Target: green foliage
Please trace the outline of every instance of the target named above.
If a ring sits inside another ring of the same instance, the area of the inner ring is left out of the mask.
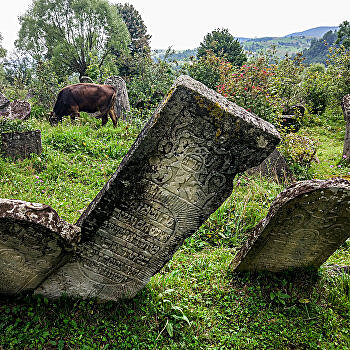
[[[348,21],[344,21],[339,25],[339,29],[337,33],[337,42],[338,44],[342,44],[345,48],[350,49],[350,22]]]
[[[307,137],[298,135],[298,134],[291,133],[286,135],[283,139],[283,143],[281,145],[281,149],[283,153],[287,158],[293,162],[306,167],[310,167],[311,163],[312,162],[317,160],[316,156],[317,150],[317,141]]]
[[[325,33],[321,39],[312,39],[310,47],[303,51],[303,56],[305,60],[304,62],[305,64],[320,63],[326,63],[329,48],[335,45],[337,37],[337,32],[327,31],[329,32]]]
[[[36,62],[34,69],[34,76],[32,80],[30,85],[30,89],[33,95],[33,102],[34,109],[38,111],[41,110],[40,114],[43,115],[43,110],[52,110],[58,93],[60,89],[69,83],[67,78],[59,78],[54,69],[54,64],[49,60],[44,61],[40,61]]]
[[[275,65],[274,74],[273,78],[277,96],[281,99],[283,105],[288,108],[294,105],[299,104],[302,100],[302,91],[300,87],[303,77],[304,66],[302,65],[303,60],[302,56],[299,54],[292,58],[287,56],[283,60],[279,60]]]
[[[330,48],[329,53],[329,57],[327,62],[328,66],[327,70],[327,74],[329,78],[329,93],[330,99],[329,104],[334,106],[339,106],[343,96],[350,93],[350,50],[346,50],[343,46],[335,48]]]
[[[209,33],[205,36],[203,42],[201,42],[197,52],[197,57],[200,58],[207,55],[209,51],[213,53],[218,57],[223,58],[232,64],[236,66],[241,66],[247,59],[240,44],[228,31],[228,29],[217,29]]]
[[[2,34],[0,32],[0,58],[2,58],[6,56],[6,51],[1,45],[3,38]]]
[[[120,15],[123,19],[125,23],[130,34],[131,39],[130,48],[130,52],[132,56],[139,55],[149,55],[150,51],[150,42],[151,36],[147,33],[147,29],[141,16],[132,4],[127,3],[123,4],[119,3],[116,6]]]
[[[305,71],[305,75],[302,83],[303,93],[303,98],[306,102],[306,106],[309,112],[313,114],[320,114],[324,113],[328,102],[329,86],[328,84],[329,80],[325,73],[324,66],[320,66],[312,65]]]
[[[220,83],[217,88],[217,91],[240,106],[268,121],[277,125],[278,119],[278,114],[282,109],[281,100],[276,92],[276,88],[274,83],[275,67],[269,65],[265,56],[261,56],[240,67],[234,67],[227,63],[221,61],[220,68]]]
[[[133,68],[135,75],[131,76],[126,81],[130,103],[135,108],[143,110],[151,110],[155,107],[168,91],[177,75],[170,64],[164,61],[153,62],[150,57],[139,56],[134,61],[135,66]]]
[[[220,68],[219,68],[221,60],[219,59],[211,53],[208,53],[208,55],[201,57],[197,60],[193,59],[183,65],[182,72],[201,82],[207,86],[212,89],[216,89],[216,88],[220,81]]]
[[[101,66],[112,60],[116,52],[120,53],[125,52],[130,41],[129,34],[125,24],[119,15],[115,7],[111,5],[105,0],[35,0],[29,10],[20,18],[21,26],[16,44],[17,48],[26,51],[36,60],[50,59],[54,64],[53,69],[60,76],[78,72],[80,77],[86,75],[86,70],[91,62],[90,53],[98,57],[98,61]]]
[[[13,119],[0,118],[0,133],[19,132],[21,132],[30,131],[34,129],[34,124],[30,121],[24,121],[17,119]]]

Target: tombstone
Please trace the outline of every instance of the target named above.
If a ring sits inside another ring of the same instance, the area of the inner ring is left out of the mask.
[[[235,271],[261,271],[265,270],[275,272],[297,268],[318,268],[339,246],[345,242],[350,235],[350,182],[343,179],[334,179],[326,180],[312,180],[296,183],[279,194],[271,205],[268,215],[255,228],[242,248],[237,254],[231,265]]]
[[[34,289],[72,254],[73,248],[80,238],[80,228],[69,224],[60,219],[55,211],[47,205],[7,199],[0,199],[0,294],[13,294]]]
[[[125,81],[120,77],[118,76],[112,76],[108,78],[107,78],[104,83],[106,85],[111,85],[115,87],[116,87],[116,95],[115,108],[115,112],[118,118],[122,117],[123,120],[126,120],[126,115],[130,110],[130,106],[128,96],[128,94]]]
[[[214,212],[232,192],[234,175],[261,163],[274,149],[279,141],[279,134],[272,125],[229,101],[204,85],[186,76],[180,76],[141,133],[115,173],[77,221],[77,225],[81,228],[82,240],[72,258],[44,281],[35,292],[51,298],[58,297],[64,293],[70,296],[93,297],[106,300],[114,300],[133,297],[170,259],[186,238],[196,231],[210,214]]]
[[[287,132],[296,132],[300,129],[301,125],[301,119],[304,115],[305,111],[305,107],[301,105],[294,105],[290,107],[285,107],[283,110],[281,118],[281,127]]]
[[[10,117],[11,117],[11,113],[10,102],[0,91],[0,118],[3,117],[7,118]]]
[[[38,154],[42,154],[41,131],[39,130],[33,130],[33,131],[1,133],[1,150],[4,157],[18,158],[22,159],[27,158],[33,153]]]
[[[350,94],[343,96],[342,103],[342,107],[344,118],[346,122],[346,127],[343,152],[343,157],[350,161]]]
[[[94,83],[94,81],[88,76],[82,76],[80,79],[80,83]]]
[[[24,120],[29,118],[31,111],[31,107],[30,103],[26,101],[16,100],[10,103],[11,113],[11,118],[14,119],[19,119]]]
[[[262,176],[270,178],[278,182],[283,182],[283,183],[296,181],[293,174],[285,159],[278,149],[275,149],[261,164],[254,168],[248,169],[247,173],[251,175],[252,174],[259,174]]]

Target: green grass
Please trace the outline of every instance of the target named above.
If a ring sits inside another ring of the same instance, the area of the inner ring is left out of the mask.
[[[235,254],[251,230],[266,214],[271,202],[284,186],[257,176],[248,176],[244,174],[234,179],[234,192],[194,235],[189,238],[169,262],[133,300],[101,303],[93,299],[83,300],[63,297],[58,300],[50,300],[37,296],[25,295],[0,299],[0,349],[213,349],[350,349],[350,278],[346,275],[331,276],[323,266],[318,272],[299,271],[280,274],[238,274],[231,271],[229,266]],[[57,127],[52,127],[46,122],[31,121],[42,131],[43,154],[22,161],[0,158],[0,197],[21,199],[49,204],[67,221],[75,222],[84,208],[95,196],[115,170],[140,130],[140,123],[119,123],[118,128],[113,130],[109,122],[106,127],[100,128],[100,122],[86,116],[74,126],[68,121]],[[312,175],[320,178],[327,178],[336,175],[346,176],[347,168],[340,163],[344,133],[342,120],[339,115],[317,119],[298,133],[321,140],[317,156],[320,162],[311,164]],[[350,244],[344,243],[325,264],[350,264]],[[330,167],[333,163],[343,168]]]

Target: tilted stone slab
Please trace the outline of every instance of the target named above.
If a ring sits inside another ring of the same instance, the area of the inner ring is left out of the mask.
[[[342,179],[331,179],[329,180],[313,180],[296,183],[279,194],[271,205],[268,215],[255,228],[245,244],[237,254],[231,265],[236,271],[261,271],[265,270],[276,272],[294,268],[319,267],[350,236],[350,182]]]
[[[127,89],[125,81],[120,77],[118,76],[109,76],[104,82],[105,85],[111,85],[115,87],[116,89],[115,110],[115,112],[118,118],[122,117],[123,120],[126,120],[126,114],[129,110],[130,112],[130,107]]]
[[[13,294],[29,290],[34,289],[49,275],[64,262],[71,253],[74,245],[79,241],[80,235],[80,228],[76,226],[69,224],[59,218],[58,214],[48,205],[27,202],[18,200],[0,199],[0,294]]]
[[[10,104],[10,100],[6,99],[8,98],[0,92],[0,110],[4,108]]]
[[[344,141],[343,156],[345,156],[350,162],[350,94],[343,96],[342,103],[342,107],[344,118],[346,122],[346,128]]]
[[[19,119],[24,120],[29,118],[31,111],[31,106],[29,102],[20,100],[16,100],[10,103],[11,111],[11,118],[14,119]]]
[[[232,192],[233,178],[236,174],[258,164],[271,153],[279,141],[279,135],[273,126],[229,101],[200,83],[183,75],[177,81],[137,139],[118,169],[76,223],[82,228],[82,241],[74,258],[44,282],[36,292],[51,297],[57,297],[64,293],[74,296],[91,297],[116,300],[121,298],[134,296],[170,259],[186,237],[194,233],[207,218]]]

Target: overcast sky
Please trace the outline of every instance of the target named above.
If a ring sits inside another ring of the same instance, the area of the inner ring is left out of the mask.
[[[231,34],[236,37],[283,36],[292,33],[320,26],[336,26],[345,20],[350,20],[350,0],[294,0],[290,1],[276,0],[214,0],[210,1],[204,0],[179,0],[175,1],[159,0],[130,0],[126,2],[133,4],[141,15],[148,29],[149,34],[152,35],[151,44],[152,49],[165,49],[171,46],[175,49],[192,49],[197,47],[207,33],[217,28],[228,28]],[[19,29],[18,16],[25,13],[33,0],[1,0],[0,11],[1,15],[0,24],[0,32],[3,36],[3,45],[6,49],[11,50]],[[122,1],[112,0],[113,4]]]

